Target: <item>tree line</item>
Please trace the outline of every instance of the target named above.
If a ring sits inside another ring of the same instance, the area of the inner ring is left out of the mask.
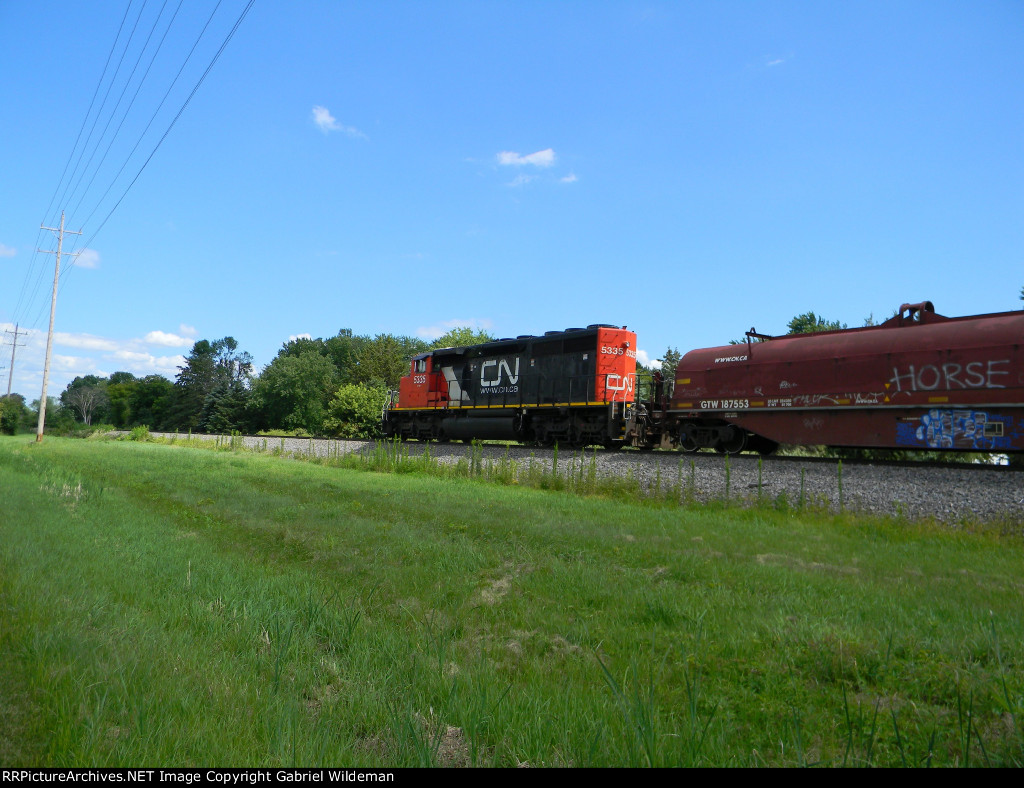
[[[285,431],[346,438],[364,438],[376,435],[387,390],[397,388],[401,377],[408,373],[411,357],[432,349],[481,343],[495,339],[489,333],[458,326],[430,343],[415,337],[390,335],[360,336],[345,328],[330,338],[297,338],[284,343],[271,363],[257,374],[250,354],[241,350],[233,337],[195,342],[173,382],[160,375],[136,376],[123,370],[106,377],[91,375],[76,377],[57,398],[51,397],[47,407],[47,430],[62,433],[102,424],[124,429],[144,425],[155,431],[227,433],[238,432]],[[34,427],[38,412],[38,400],[29,407],[21,395],[0,398],[0,430],[9,434]]]

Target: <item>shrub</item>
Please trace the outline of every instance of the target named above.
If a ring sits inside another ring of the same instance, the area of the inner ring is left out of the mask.
[[[361,384],[349,384],[339,387],[328,407],[328,414],[324,422],[325,429],[331,434],[344,439],[365,439],[379,436],[382,410],[386,397],[386,390],[382,387],[374,387]]]
[[[10,435],[16,434],[21,418],[21,405],[5,397],[0,399],[0,433]]]
[[[152,440],[148,425],[141,425],[133,428],[127,435],[123,437],[124,440],[142,442],[147,442]]]

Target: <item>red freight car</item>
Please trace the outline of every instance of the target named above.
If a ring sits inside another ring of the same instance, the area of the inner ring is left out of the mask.
[[[681,358],[677,370],[674,393],[660,415],[653,433],[661,435],[663,445],[676,445],[688,452],[707,447],[731,454],[748,449],[769,453],[780,443],[850,447],[935,449],[1007,452],[1024,451],[1024,311],[951,318],[936,314],[931,302],[901,306],[898,314],[879,326],[768,338],[749,332],[747,343],[693,351]]]
[[[435,350],[412,358],[410,374],[401,379],[399,390],[391,393],[383,414],[382,427],[386,436],[442,440],[500,439],[575,446],[592,444],[621,445],[635,399],[636,333],[612,325],[595,324],[588,327],[495,341],[473,346]]]

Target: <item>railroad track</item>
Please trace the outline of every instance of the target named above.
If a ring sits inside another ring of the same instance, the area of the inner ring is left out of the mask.
[[[916,519],[932,518],[955,527],[993,521],[1024,533],[1024,475],[1019,468],[984,464],[847,460],[818,457],[737,455],[728,457],[708,452],[689,454],[659,451],[558,451],[558,474],[578,473],[593,463],[598,477],[633,478],[644,490],[671,490],[698,503],[725,500],[742,503],[758,501],[793,507],[812,505],[834,511],[841,509]],[[355,452],[372,452],[377,444],[373,441],[245,436],[236,439],[248,448],[297,455],[333,456]],[[515,461],[521,470],[531,465],[548,473],[554,466],[554,449],[518,445],[482,444],[478,451],[483,464],[496,464],[505,458]],[[436,462],[453,463],[468,459],[473,447],[459,443],[423,443],[411,441],[401,445],[410,456],[420,455],[426,447]],[[192,435],[198,439],[216,440],[218,436]],[[176,433],[154,433],[168,438]]]

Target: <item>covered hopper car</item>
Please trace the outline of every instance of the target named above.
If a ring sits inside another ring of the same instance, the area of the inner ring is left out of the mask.
[[[541,336],[526,335],[472,346],[438,349],[413,357],[409,374],[401,379],[399,390],[390,392],[381,424],[385,435],[407,438],[446,440],[498,439],[568,446],[599,444],[611,447],[622,445],[635,400],[636,360],[636,333],[613,325],[597,324],[582,328],[551,331]]]
[[[639,405],[628,430],[630,442],[641,447],[657,444],[689,451],[708,448],[727,453],[754,450],[769,454],[779,443],[841,447],[1012,452],[1024,451],[1024,311],[951,318],[937,314],[930,302],[903,305],[895,316],[878,326],[767,338],[751,330],[745,343],[692,351],[679,360],[672,397]]]

